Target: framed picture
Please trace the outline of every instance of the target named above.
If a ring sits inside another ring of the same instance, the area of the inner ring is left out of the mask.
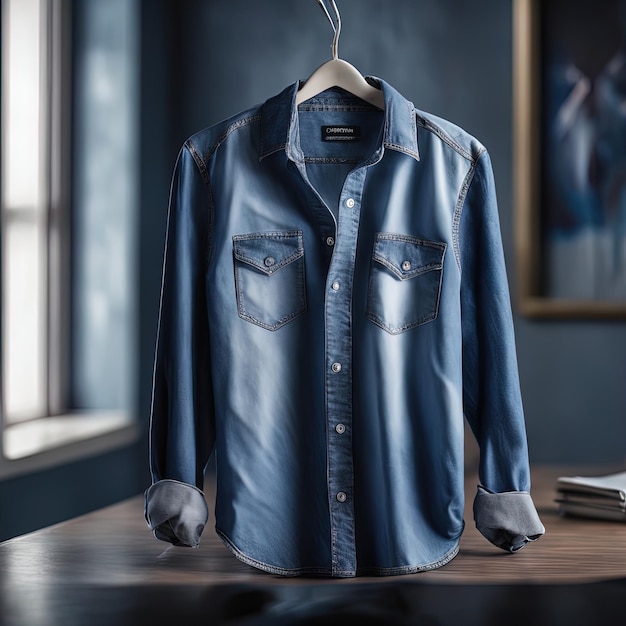
[[[516,214],[516,253],[520,310],[524,315],[540,317],[626,318],[626,0],[514,0],[514,175]]]

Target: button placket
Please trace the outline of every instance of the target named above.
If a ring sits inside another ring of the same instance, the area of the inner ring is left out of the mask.
[[[347,176],[339,204],[336,234],[333,253],[327,275],[327,296],[325,300],[326,344],[327,363],[326,388],[328,429],[336,435],[327,439],[328,485],[331,531],[333,538],[332,553],[333,573],[356,571],[356,549],[354,529],[354,512],[352,492],[354,485],[351,430],[352,384],[352,295],[360,212],[358,208],[366,171],[362,168],[352,172]]]

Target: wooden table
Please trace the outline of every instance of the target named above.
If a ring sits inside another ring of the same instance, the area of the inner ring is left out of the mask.
[[[560,517],[553,502],[555,478],[561,474],[594,473],[591,469],[542,467],[533,470],[533,497],[547,531],[546,536],[513,555],[491,546],[475,529],[470,511],[477,478],[468,476],[466,526],[459,555],[446,566],[434,571],[400,577],[343,579],[282,578],[259,572],[234,559],[208,526],[199,549],[174,548],[153,538],[144,523],[141,497],[0,544],[0,624],[8,626],[134,625],[255,624],[456,624],[462,625],[515,624],[626,624],[622,607],[626,600],[626,524]],[[208,480],[207,497],[211,503],[213,485]]]

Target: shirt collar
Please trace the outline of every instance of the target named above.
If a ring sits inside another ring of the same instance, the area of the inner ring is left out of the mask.
[[[288,158],[295,161],[303,160],[300,148],[296,98],[300,84],[298,80],[280,93],[266,101],[262,106],[261,125],[261,160],[277,151],[285,150]],[[382,147],[405,153],[419,161],[420,157],[418,148],[415,113],[413,104],[382,79],[367,76],[366,80],[371,84],[382,89],[385,103],[385,114],[382,138]]]

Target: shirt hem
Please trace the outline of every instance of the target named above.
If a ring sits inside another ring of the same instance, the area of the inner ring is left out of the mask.
[[[271,574],[292,577],[303,575],[317,575],[338,578],[344,578],[360,576],[389,576],[413,574],[433,570],[443,566],[450,562],[459,552],[459,543],[440,558],[433,562],[424,565],[395,567],[391,568],[367,567],[362,567],[355,570],[338,571],[331,568],[315,567],[283,568],[260,561],[243,553],[230,539],[223,531],[216,527],[215,529],[218,536],[227,549],[240,561],[255,568]]]
[[[220,539],[233,555],[239,560],[248,565],[269,573],[274,574],[291,577],[310,574],[313,575],[328,575],[333,571],[329,568],[306,567],[300,568],[283,568],[260,561],[249,556],[242,552],[230,539],[223,531],[216,527],[215,529],[217,534]]]
[[[459,553],[460,546],[458,542],[456,545],[439,559],[431,563],[414,566],[406,566],[391,568],[365,567],[357,568],[357,576],[389,576],[415,574],[440,568],[448,563]]]

